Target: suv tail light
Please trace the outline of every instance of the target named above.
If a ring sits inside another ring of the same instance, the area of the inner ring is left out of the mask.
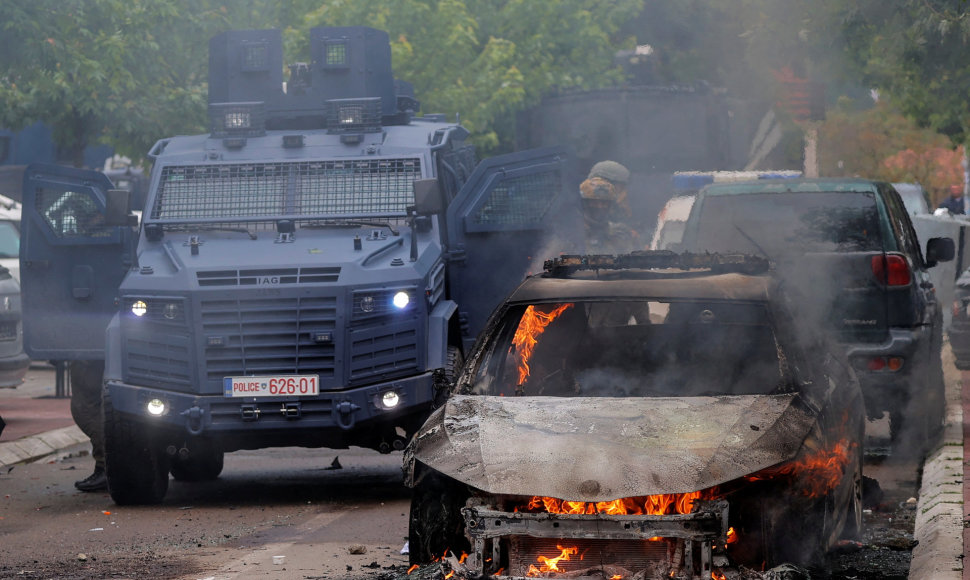
[[[907,261],[904,256],[897,254],[885,254],[872,257],[871,264],[872,271],[876,279],[880,282],[889,286],[906,286],[910,284],[911,280],[911,272]]]

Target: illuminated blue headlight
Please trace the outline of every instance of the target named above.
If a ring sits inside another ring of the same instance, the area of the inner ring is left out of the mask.
[[[408,293],[404,291],[398,291],[393,297],[393,303],[395,307],[399,309],[403,309],[409,305],[410,299]]]

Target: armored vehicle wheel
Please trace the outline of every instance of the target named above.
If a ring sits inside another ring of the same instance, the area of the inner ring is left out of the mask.
[[[461,350],[455,346],[449,346],[446,355],[445,367],[440,375],[441,383],[437,382],[434,384],[435,391],[433,402],[434,409],[442,406],[447,400],[464,364],[464,359]]]
[[[109,492],[113,500],[119,505],[153,504],[161,502],[167,492],[169,465],[168,458],[160,443],[153,440],[151,430],[145,426],[124,418],[113,409],[109,395],[105,392],[103,402],[106,470]]]
[[[170,471],[175,480],[188,482],[209,481],[216,479],[224,468],[224,452],[216,448],[211,441],[193,443],[189,448],[189,455],[182,459],[178,454],[171,458]]]
[[[447,552],[451,552],[458,556],[470,550],[470,544],[464,534],[464,521],[461,510],[470,494],[464,485],[424,468],[423,472],[413,490],[410,509],[409,526],[409,560],[411,565],[428,563],[440,558]]]

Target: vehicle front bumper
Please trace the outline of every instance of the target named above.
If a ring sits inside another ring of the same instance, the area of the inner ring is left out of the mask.
[[[114,411],[147,427],[156,426],[162,431],[196,437],[200,436],[218,438],[226,449],[258,448],[283,445],[341,447],[352,445],[370,446],[368,442],[389,433],[394,434],[395,428],[417,421],[418,425],[431,410],[433,387],[432,372],[419,375],[342,391],[323,392],[316,396],[244,397],[227,397],[220,395],[197,395],[129,384],[109,379],[106,386]],[[388,390],[397,393],[400,402],[392,409],[382,407],[382,397]],[[147,412],[148,403],[156,398],[165,404],[165,412],[159,416],[152,416]]]

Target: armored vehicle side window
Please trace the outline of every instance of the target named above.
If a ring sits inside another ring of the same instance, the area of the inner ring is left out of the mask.
[[[104,225],[104,216],[93,199],[85,193],[47,189],[41,189],[36,196],[39,212],[54,235],[59,238],[107,238],[113,236],[113,228]]]
[[[531,305],[509,312],[488,349],[477,374],[473,391],[478,394],[513,396],[519,395],[632,397],[641,396],[704,396],[776,393],[791,388],[791,381],[767,314],[762,305],[716,303],[619,301],[615,302],[577,302]]]
[[[539,224],[553,203],[554,198],[562,191],[559,172],[543,172],[516,178],[502,180],[489,194],[485,202],[471,217],[472,224],[479,226],[499,226]]]

